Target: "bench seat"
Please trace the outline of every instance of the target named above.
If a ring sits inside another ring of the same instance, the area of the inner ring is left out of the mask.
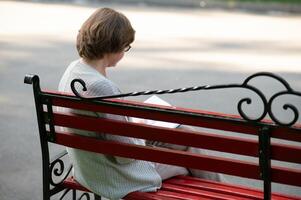
[[[241,200],[248,199],[263,199],[263,193],[261,190],[248,188],[247,187],[239,186],[233,184],[223,183],[187,176],[176,176],[163,182],[161,189],[156,192],[134,192],[127,195],[124,199],[129,200],[169,200],[173,199],[182,200],[197,200],[201,199],[220,200],[233,200],[237,199]],[[78,183],[73,177],[69,177],[62,183],[67,188],[69,188],[83,191],[90,192],[89,190]],[[272,193],[272,199],[279,200],[301,200],[301,198],[280,194]]]

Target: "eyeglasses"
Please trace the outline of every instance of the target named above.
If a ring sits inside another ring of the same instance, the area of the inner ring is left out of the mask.
[[[124,48],[124,52],[127,52],[131,49],[131,45],[129,45]]]

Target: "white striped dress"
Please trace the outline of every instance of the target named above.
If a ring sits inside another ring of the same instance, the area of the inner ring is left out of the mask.
[[[119,199],[133,191],[155,191],[161,187],[161,177],[156,171],[154,164],[150,162],[104,155],[80,150],[72,148],[67,148],[69,155],[74,167],[74,176],[78,182],[98,195],[111,199]],[[80,78],[84,80],[88,89],[85,95],[94,96],[98,96],[120,94],[118,87],[111,81],[98,72],[93,68],[77,60],[69,65],[62,77],[59,86],[59,91],[67,92],[71,92],[70,84],[73,79]],[[119,141],[134,144],[145,145],[145,141],[141,139],[137,139],[128,137],[116,136],[108,134],[98,134],[91,132],[80,130],[71,129],[67,130],[80,135],[95,137],[101,139]],[[73,110],[71,112],[102,117],[111,118],[119,120],[127,120],[124,116],[120,116],[83,111]],[[60,111],[65,111],[67,110],[60,109]]]

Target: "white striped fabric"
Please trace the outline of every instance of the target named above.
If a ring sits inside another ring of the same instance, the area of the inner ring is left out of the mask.
[[[133,191],[155,191],[161,187],[161,180],[160,176],[156,171],[154,164],[149,162],[103,155],[71,148],[67,148],[69,155],[74,167],[74,176],[78,182],[98,195],[111,199],[119,199]],[[87,86],[88,91],[82,94],[86,95],[93,96],[111,95],[120,94],[118,87],[111,81],[99,73],[93,68],[83,63],[79,60],[76,60],[69,65],[62,77],[59,86],[59,91],[67,92],[71,92],[70,84],[73,79],[80,78],[84,80]],[[140,139],[102,134],[100,139],[113,140],[142,145],[145,145],[145,141]],[[72,112],[81,113],[81,114],[99,116],[121,120],[127,120],[124,116],[108,115],[97,113],[78,111],[72,110]],[[72,132],[82,135],[98,137],[96,133],[86,131],[74,130],[73,128]],[[62,109],[61,109],[61,111],[67,111]]]

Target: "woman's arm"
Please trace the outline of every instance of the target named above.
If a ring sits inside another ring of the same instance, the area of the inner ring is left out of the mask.
[[[85,95],[90,96],[100,96],[115,95],[120,93],[118,89],[119,88],[114,87],[114,85],[109,82],[105,80],[103,81],[99,81],[95,82],[89,86],[87,92],[85,92]],[[145,145],[144,140],[128,137],[109,134],[104,134],[104,138],[107,140],[131,144],[136,144]],[[127,117],[118,115],[100,113],[96,113],[96,115],[100,117],[104,117],[109,119],[121,121],[128,121]],[[120,164],[127,164],[132,162],[136,160],[134,159],[124,158],[122,157],[114,156],[114,159]]]

